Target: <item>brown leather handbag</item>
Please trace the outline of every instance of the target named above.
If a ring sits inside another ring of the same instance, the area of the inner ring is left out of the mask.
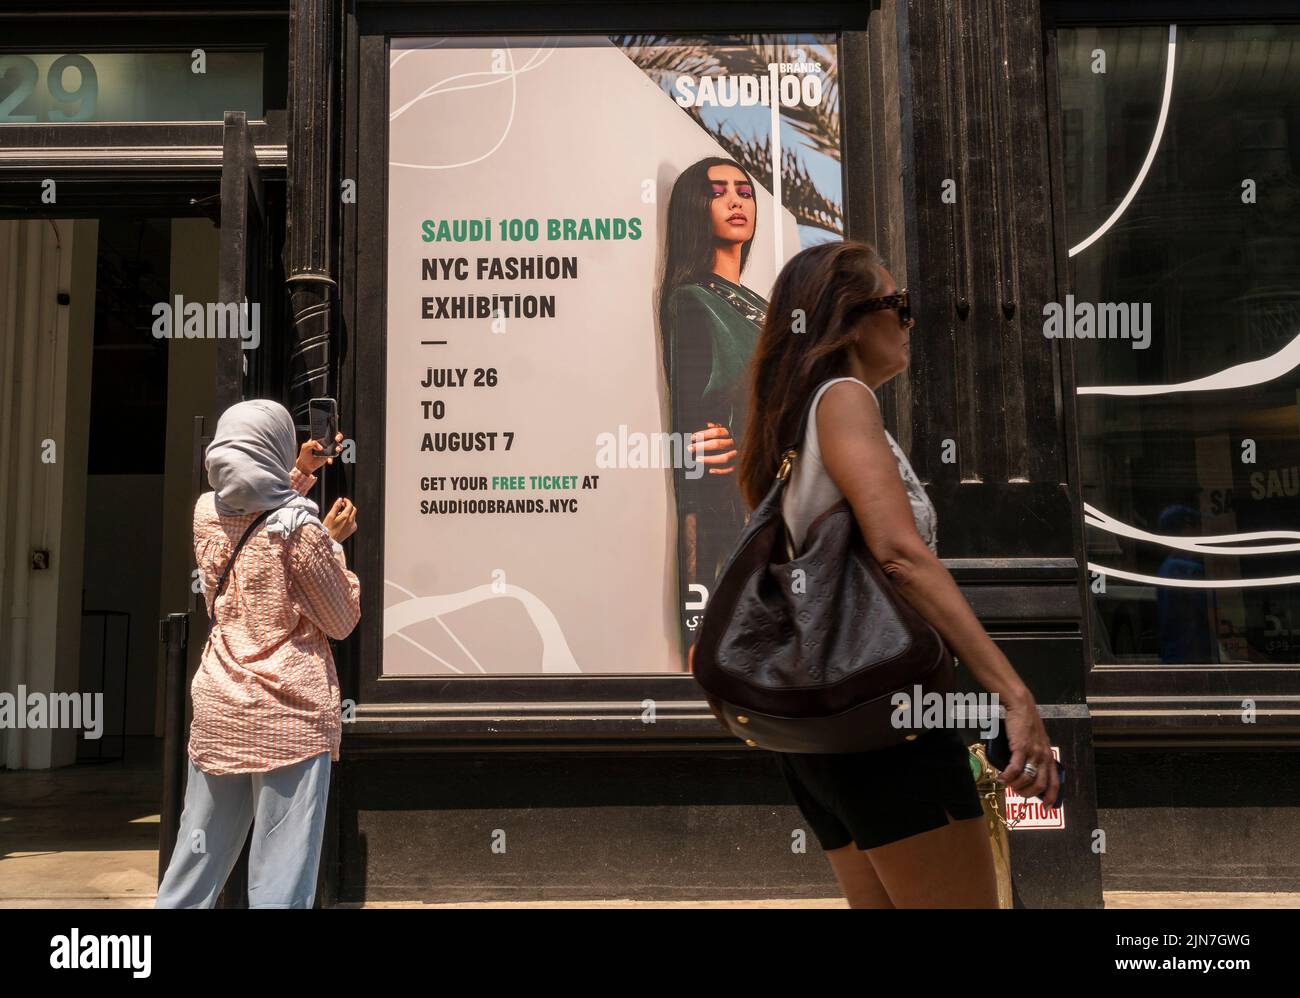
[[[811,400],[802,418],[795,446],[787,449],[775,483],[750,518],[708,602],[693,651],[693,671],[727,729],[750,745],[786,753],[840,753],[876,750],[916,738],[921,728],[900,723],[919,720],[924,702],[915,702],[905,716],[891,702],[896,691],[947,694],[955,689],[954,661],[940,634],[896,590],[868,548],[846,499],[824,512],[810,525],[802,553],[792,557],[782,510],[783,494],[809,419]]]

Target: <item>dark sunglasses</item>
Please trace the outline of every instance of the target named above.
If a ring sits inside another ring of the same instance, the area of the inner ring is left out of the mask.
[[[912,319],[908,290],[905,288],[892,295],[867,300],[860,306],[860,310],[866,312],[889,309],[897,309],[900,322],[905,325]]]

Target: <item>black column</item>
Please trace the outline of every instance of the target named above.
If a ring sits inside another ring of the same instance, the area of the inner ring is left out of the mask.
[[[297,422],[306,424],[308,399],[333,395],[338,351],[335,347],[334,318],[336,295],[332,217],[339,193],[333,171],[333,114],[337,101],[334,85],[334,10],[330,0],[294,0],[291,13],[288,154],[288,195],[284,266],[292,321],[288,354],[286,401]]]
[[[308,423],[308,401],[314,397],[338,397],[337,365],[341,356],[341,327],[336,324],[337,288],[335,277],[334,213],[340,202],[340,187],[334,171],[335,114],[341,103],[335,85],[335,21],[333,0],[293,0],[290,27],[290,54],[286,232],[283,258],[291,317],[284,398],[297,423]],[[317,907],[331,905],[336,897],[338,786],[336,773],[332,776],[316,898]],[[340,470],[330,492],[349,491],[342,465],[334,466]],[[346,651],[335,659],[341,675],[350,668]]]
[[[906,260],[890,260],[896,279],[916,295],[911,371],[896,380],[886,408],[897,436],[934,500],[939,513],[939,551],[986,627],[1034,692],[1051,738],[1071,771],[1064,829],[1011,832],[1012,860],[1020,898],[1028,907],[1101,905],[1100,857],[1093,844],[1097,825],[1091,726],[1084,689],[1088,660],[1081,521],[1075,507],[1078,477],[1070,354],[1042,333],[1043,304],[1060,299],[1067,266],[1054,237],[1048,107],[1038,0],[953,0],[949,3],[885,2],[881,11],[897,30],[901,158],[895,189],[906,209]]]

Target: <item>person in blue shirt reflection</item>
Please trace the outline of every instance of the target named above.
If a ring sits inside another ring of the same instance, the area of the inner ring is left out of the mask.
[[[1210,589],[1161,586],[1157,591],[1159,653],[1161,661],[1167,663],[1215,663],[1219,661],[1218,638],[1212,623],[1217,609],[1214,591]],[[1158,532],[1169,535],[1199,536],[1201,517],[1197,511],[1186,506],[1174,505],[1164,509],[1158,519]],[[1160,577],[1183,579],[1206,579],[1204,561],[1190,552],[1174,550],[1164,559],[1157,572]]]

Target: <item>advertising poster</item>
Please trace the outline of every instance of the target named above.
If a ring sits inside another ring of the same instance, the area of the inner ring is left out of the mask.
[[[744,524],[746,509],[736,485],[736,451],[745,431],[748,367],[776,274],[789,256],[814,243],[843,237],[837,46],[833,35],[393,39],[389,60],[384,597],[384,674],[404,676],[679,672],[716,576]]]

